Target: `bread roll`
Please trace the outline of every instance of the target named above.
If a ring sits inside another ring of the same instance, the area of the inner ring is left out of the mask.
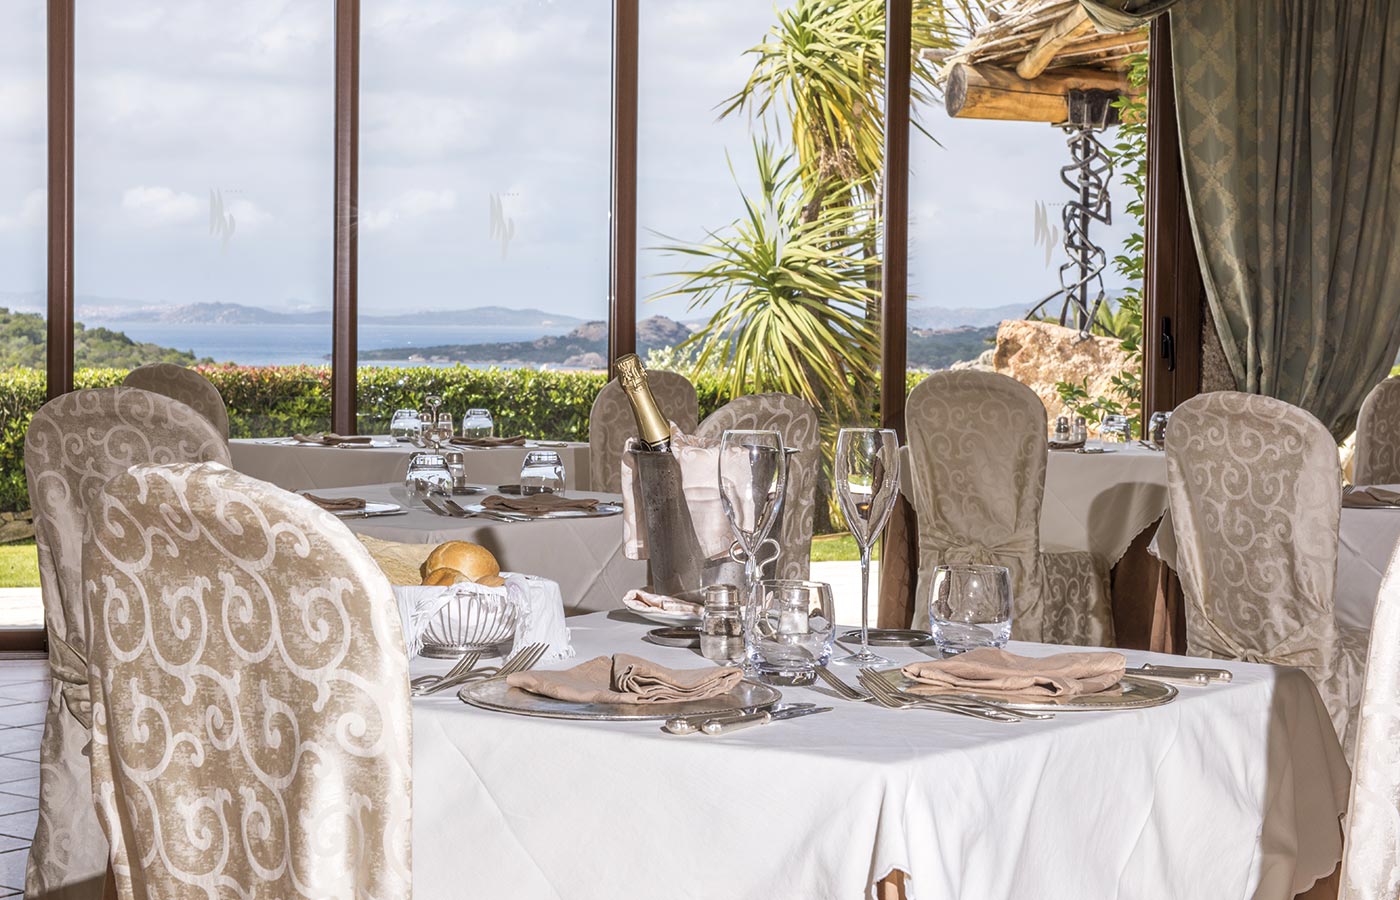
[[[469,580],[466,576],[454,569],[447,567],[439,567],[428,574],[422,581],[424,586],[450,586],[459,582],[464,582]]]
[[[451,541],[441,544],[432,550],[423,564],[422,573],[426,577],[435,570],[443,568],[453,569],[469,579],[474,580],[499,574],[500,566],[494,556],[487,550],[479,545],[464,541]]]

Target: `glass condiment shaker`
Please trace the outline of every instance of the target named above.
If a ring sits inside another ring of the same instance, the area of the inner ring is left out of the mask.
[[[720,664],[727,664],[742,661],[745,651],[742,616],[739,600],[739,588],[732,584],[719,584],[706,587],[700,630],[700,650],[704,657]]]
[[[1053,439],[1055,443],[1062,444],[1070,443],[1071,439],[1070,418],[1061,416],[1056,419]]]
[[[1076,416],[1070,434],[1071,442],[1080,443],[1086,442],[1088,433],[1087,422],[1083,416]]]

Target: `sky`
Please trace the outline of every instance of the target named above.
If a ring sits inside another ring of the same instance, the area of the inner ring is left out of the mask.
[[[332,208],[332,2],[325,0],[79,0],[77,15],[76,156],[76,287],[78,295],[132,299],[155,305],[219,301],[297,310],[330,308]],[[602,319],[607,306],[610,103],[610,0],[364,0],[362,7],[360,189],[360,304],[370,314],[501,304]],[[639,297],[658,293],[674,263],[655,248],[673,239],[697,241],[741,214],[740,189],[753,187],[750,123],[743,115],[717,121],[717,107],[744,82],[752,64],[743,51],[759,42],[776,17],[767,0],[642,0],[639,81]],[[936,106],[919,112],[938,145],[915,130],[912,139],[910,288],[918,304],[985,307],[1033,302],[1057,286],[1060,257],[1035,241],[1036,204],[1054,207],[1069,196],[1058,175],[1068,156],[1064,135],[1049,125],[953,120]],[[43,0],[0,1],[0,287],[0,293],[41,291],[44,281]],[[1119,188],[1115,224],[1095,232],[1112,256],[1129,230]],[[696,315],[670,301],[642,305],[641,314]]]

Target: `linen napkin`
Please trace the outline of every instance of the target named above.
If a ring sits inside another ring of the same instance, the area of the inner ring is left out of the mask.
[[[512,496],[490,495],[482,501],[482,506],[486,509],[494,511],[519,513],[533,515],[558,511],[574,511],[591,512],[597,509],[599,502],[596,498],[573,498],[547,493],[530,495]]]
[[[331,512],[362,510],[366,508],[366,501],[362,498],[351,497],[339,498],[322,497],[308,492],[302,492],[300,496],[304,497],[323,509]]]
[[[338,446],[343,444],[360,445],[368,445],[372,443],[372,436],[343,436],[331,433],[317,433],[312,435],[294,434],[293,439],[300,443],[314,444],[328,446]]]
[[[673,670],[645,659],[627,654],[600,656],[569,669],[558,671],[526,671],[507,676],[507,684],[537,694],[570,702],[630,704],[636,705],[674,703],[716,697],[732,691],[743,678],[742,671],[732,667]]]
[[[1400,492],[1382,487],[1376,486],[1351,486],[1343,490],[1343,507],[1347,508],[1374,509],[1389,509],[1400,508]]]
[[[516,436],[496,438],[476,438],[454,437],[449,440],[452,445],[470,448],[494,448],[499,447],[522,446],[526,443],[526,438],[520,434]]]
[[[934,694],[962,691],[973,691],[1032,699],[1045,698],[1065,698],[1108,690],[1121,682],[1127,660],[1122,654],[1114,652],[1071,652],[1036,658],[1019,656],[998,648],[983,647],[947,659],[922,661],[905,666],[902,674],[918,683],[910,688],[910,692]]]
[[[678,614],[699,616],[703,610],[703,604],[669,596],[648,592],[640,589],[635,589],[627,591],[622,600],[624,607],[634,611],[661,611]]]

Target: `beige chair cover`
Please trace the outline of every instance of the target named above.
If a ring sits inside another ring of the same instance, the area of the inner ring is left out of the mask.
[[[1357,704],[1367,636],[1338,627],[1333,610],[1342,483],[1336,444],[1326,428],[1310,414],[1278,399],[1235,392],[1214,392],[1191,398],[1174,411],[1167,441],[1168,488],[1180,579],[1186,595],[1187,651],[1192,655],[1301,667],[1314,679],[1345,747],[1352,746],[1349,711]]]
[[[1353,458],[1353,483],[1361,485],[1400,484],[1400,377],[1392,377],[1384,380],[1373,388],[1362,404],[1357,424],[1355,452]]]
[[[617,378],[606,384],[595,399],[589,417],[589,446],[591,486],[594,491],[617,493],[621,491],[621,460],[627,441],[636,435],[637,429],[630,403]],[[685,434],[695,431],[699,416],[696,389],[684,375],[664,370],[649,370],[647,374],[648,384],[663,414]]]
[[[226,406],[216,387],[197,371],[168,363],[153,363],[141,366],[129,372],[122,383],[126,386],[140,388],[175,399],[191,407],[210,421],[226,440],[229,435],[229,421]]]
[[[915,599],[914,628],[929,627],[928,597],[934,570],[941,563],[1001,564],[1011,571],[1014,602],[1012,633],[1017,640],[1107,646],[1114,641],[1106,566],[1087,552],[1043,554],[1039,546],[1040,516],[1047,459],[1046,409],[1033,390],[1007,376],[981,371],[936,372],[913,389],[907,399],[906,418],[912,464],[910,492],[919,523],[919,581]]]
[[[727,430],[773,430],[781,433],[785,446],[799,451],[789,462],[786,490],[780,532],[775,535],[781,548],[776,577],[787,579],[807,579],[810,574],[810,554],[817,498],[817,486],[821,460],[821,438],[817,416],[810,404],[796,396],[778,393],[761,393],[738,397],[717,410],[700,423],[694,434],[703,439],[719,441]]]
[[[1393,554],[1384,578],[1372,625],[1370,647],[1357,717],[1357,733],[1339,900],[1393,900],[1400,895],[1400,552]]]
[[[52,681],[40,754],[39,819],[27,870],[26,895],[32,898],[100,898],[108,848],[93,811],[90,765],[84,750],[90,739],[84,607],[81,590],[81,570],[88,514],[105,482],[135,464],[210,460],[226,463],[230,460],[226,443],[206,419],[181,402],[136,388],[124,387],[71,392],[44,405],[33,417],[25,438],[24,463],[34,521]]]
[[[92,769],[99,816],[110,841],[119,895],[126,900],[206,897],[365,900],[411,896],[411,719],[407,662],[397,609],[389,583],[351,532],[337,518],[292,494],[214,463],[135,467],[108,483],[93,514],[93,543],[83,567],[91,629],[90,658],[93,710]]]

